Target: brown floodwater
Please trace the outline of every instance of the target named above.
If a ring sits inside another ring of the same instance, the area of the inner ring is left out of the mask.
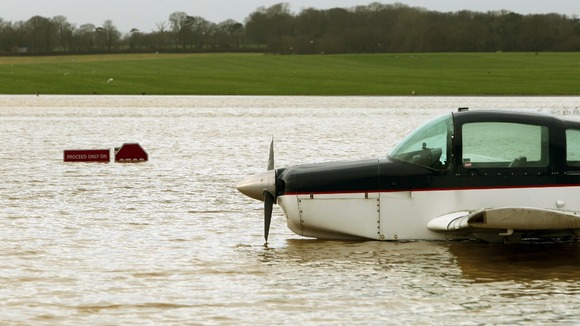
[[[222,97],[42,96],[0,96],[0,132],[3,141],[0,163],[0,324],[12,325],[211,324],[301,324],[341,324],[478,325],[577,324],[580,320],[580,243],[491,244],[475,242],[432,242],[324,241],[299,237],[288,230],[281,210],[276,205],[268,245],[263,244],[262,204],[238,193],[234,186],[245,177],[266,170],[269,140],[275,138],[276,166],[383,156],[410,131],[432,117],[465,106],[477,108],[524,109],[579,118],[580,97]],[[149,162],[133,164],[108,163],[64,163],[64,149],[113,148],[127,142],[139,142],[149,154]]]

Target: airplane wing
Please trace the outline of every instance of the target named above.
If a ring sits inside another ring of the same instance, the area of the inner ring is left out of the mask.
[[[460,211],[447,214],[438,217],[430,221],[427,226],[428,229],[436,232],[453,233],[451,232],[475,233],[490,232],[495,230],[500,232],[498,236],[511,236],[515,231],[534,232],[539,235],[544,231],[547,233],[555,231],[571,231],[578,237],[580,237],[580,213],[569,211],[524,207],[505,207],[499,208],[482,209],[473,211]]]

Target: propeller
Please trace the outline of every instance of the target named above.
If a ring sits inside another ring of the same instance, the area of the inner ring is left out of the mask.
[[[264,236],[267,243],[268,239],[268,238],[271,221],[274,200],[274,196],[269,193],[270,192],[264,191]]]
[[[271,143],[270,145],[268,163],[267,170],[273,170],[274,168],[274,138],[272,137]]]
[[[272,215],[273,205],[276,201],[276,192],[277,194],[276,186],[277,172],[274,168],[274,141],[273,137],[270,146],[270,147],[267,171],[250,177],[238,184],[237,189],[242,193],[249,197],[259,200],[264,201],[264,235],[267,243]]]
[[[275,194],[270,193],[266,188],[263,193],[264,197],[264,235],[266,243],[268,240],[269,231],[271,222],[273,207],[275,200]],[[268,171],[273,170],[275,176],[276,174],[274,168],[274,149],[273,147],[274,143],[274,139],[272,136],[269,152],[268,164],[267,169]],[[275,193],[275,186],[274,191]]]

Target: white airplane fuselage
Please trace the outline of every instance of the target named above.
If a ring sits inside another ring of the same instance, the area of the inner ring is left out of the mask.
[[[302,236],[327,239],[422,240],[470,239],[476,238],[491,241],[514,240],[525,238],[580,237],[580,126],[580,122],[532,113],[484,110],[470,111],[461,110],[431,120],[411,133],[386,158],[299,165],[287,168],[273,169],[273,149],[268,171],[250,178],[237,186],[241,192],[255,199],[265,200],[266,214],[265,234],[267,239],[272,206],[275,201],[284,211],[289,229]]]
[[[426,226],[431,220],[451,212],[474,211],[481,207],[541,207],[546,209],[580,211],[580,187],[573,186],[569,187],[545,187],[494,189],[475,189],[455,190],[403,191],[368,193],[301,195],[285,195],[278,197],[278,203],[286,215],[288,228],[298,235],[324,239],[358,239],[362,238],[378,240],[442,240],[469,239],[474,237],[462,231],[454,233],[442,233],[429,230]]]

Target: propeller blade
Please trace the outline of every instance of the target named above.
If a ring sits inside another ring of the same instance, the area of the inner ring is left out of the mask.
[[[267,170],[273,170],[274,168],[274,140],[273,136],[271,142],[270,146],[268,162]]]
[[[267,191],[264,191],[264,234],[266,242],[268,241],[268,236],[271,222],[273,207],[274,200],[274,196]]]
[[[273,194],[267,190],[264,190],[264,234],[266,242],[268,241],[268,238],[271,221],[273,208],[273,204],[275,200],[275,198]],[[274,139],[272,136],[269,152],[268,164],[267,169],[269,171],[274,170]],[[274,186],[275,184],[276,174],[274,171]]]

